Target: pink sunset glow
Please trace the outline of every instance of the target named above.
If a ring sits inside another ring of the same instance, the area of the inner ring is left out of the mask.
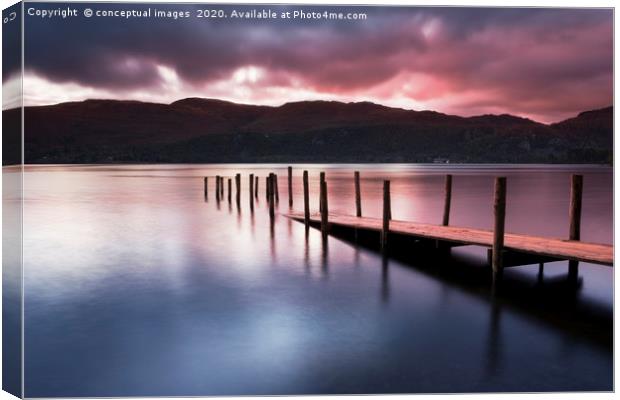
[[[611,105],[613,100],[612,83],[613,23],[611,10],[396,8],[392,9],[364,8],[368,15],[367,21],[309,23],[305,22],[273,23],[239,22],[226,25],[191,21],[146,26],[126,21],[118,22],[119,26],[80,25],[61,29],[50,35],[50,21],[28,25],[32,52],[26,55],[25,104],[36,105],[97,98],[129,99],[167,103],[186,97],[209,97],[244,103],[278,105],[293,101],[310,100],[368,101],[415,110],[428,109],[465,116],[508,113],[548,123],[571,117],[582,111]],[[53,60],[36,50],[50,45],[49,40],[68,42],[66,56],[62,52]],[[151,40],[156,31],[158,40]]]

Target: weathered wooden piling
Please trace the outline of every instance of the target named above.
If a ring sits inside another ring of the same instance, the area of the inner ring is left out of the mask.
[[[357,217],[362,217],[361,200],[360,174],[358,170],[354,172],[355,192],[356,214]]]
[[[327,184],[324,179],[320,184],[320,204],[322,205],[321,216],[321,231],[324,239],[326,239],[328,234],[328,201],[327,188]]]
[[[494,282],[499,278],[501,278],[503,271],[503,259],[502,255],[504,243],[505,224],[506,202],[506,177],[496,177],[495,180],[494,207],[494,229],[492,251],[492,266]]]
[[[309,225],[310,208],[309,203],[309,192],[308,171],[304,169],[303,174],[303,187],[304,209],[304,222],[306,227],[310,226]]]
[[[583,180],[583,175],[572,174],[571,177],[570,202],[569,207],[569,240],[580,240],[580,234],[582,206]],[[569,262],[569,270],[568,272],[569,280],[573,281],[577,281],[578,275],[578,268],[579,262],[571,260]]]
[[[218,174],[216,177],[216,186],[215,190],[216,194],[216,200],[219,201],[220,199],[220,177]]]
[[[293,206],[293,198],[292,179],[292,166],[288,166],[288,194],[289,204],[289,208],[292,208]]]
[[[208,197],[208,177],[204,177],[204,196],[206,200]]]
[[[268,190],[269,214],[272,221],[275,215],[275,206],[274,185],[275,177],[273,173],[270,173],[267,182],[268,187],[270,188]]]
[[[381,235],[381,250],[384,251],[387,249],[388,242],[389,228],[389,222],[391,218],[391,211],[390,184],[390,180],[384,180],[383,185],[383,221]]]
[[[388,204],[388,217],[391,221],[392,218],[392,214],[391,202],[391,200]]]
[[[257,200],[258,198],[259,180],[259,178],[257,175],[255,178],[255,182],[254,195],[256,198]]]
[[[274,173],[273,176],[273,188],[275,196],[275,199],[276,203],[279,203],[279,194],[278,183],[278,179],[277,174]]]
[[[254,207],[254,174],[250,174],[249,177],[249,197],[250,207],[252,211]]]
[[[228,203],[231,203],[232,197],[232,179],[230,178],[228,178]]]
[[[265,192],[266,200],[269,201],[269,199],[270,183],[269,183],[271,176],[271,174],[269,174],[265,179]]]
[[[443,226],[449,226],[450,211],[451,205],[452,183],[452,175],[448,174],[445,178],[444,199],[444,207],[442,223]]]
[[[325,181],[325,172],[320,172],[320,188],[323,186],[321,186]],[[319,204],[319,211],[322,212],[323,208],[322,198],[320,195]]]
[[[220,196],[223,200],[224,196],[224,177],[220,177]]]
[[[241,186],[241,174],[239,173],[238,172],[235,176],[235,180],[236,196],[236,200],[237,206],[240,206]]]

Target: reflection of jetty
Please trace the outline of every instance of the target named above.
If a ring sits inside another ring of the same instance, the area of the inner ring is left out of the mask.
[[[585,262],[613,266],[613,245],[580,242],[583,176],[572,175],[569,214],[570,226],[568,239],[551,238],[505,232],[506,194],[506,177],[495,177],[495,191],[493,207],[494,219],[494,230],[486,230],[449,226],[452,189],[452,175],[447,175],[445,180],[443,216],[442,223],[438,225],[392,220],[390,181],[386,179],[383,184],[383,218],[362,217],[360,173],[356,171],[354,175],[356,215],[342,215],[329,212],[327,191],[329,187],[323,171],[320,175],[320,205],[318,213],[310,213],[308,171],[303,171],[303,212],[289,212],[286,216],[294,220],[305,223],[306,227],[314,226],[320,228],[324,238],[337,230],[339,236],[356,240],[360,235],[377,237],[377,245],[388,255],[389,244],[396,239],[400,243],[403,238],[431,245],[424,248],[439,249],[468,245],[487,247],[489,264],[492,268],[494,281],[501,277],[504,268],[523,265],[539,264],[539,273],[542,277],[544,263],[567,260],[569,264],[569,278],[575,282],[578,277],[578,262]],[[265,179],[265,192],[269,207],[269,213],[273,220],[275,204],[279,201],[276,175],[272,173]],[[250,176],[250,204],[253,210],[254,197],[258,198],[258,177]],[[216,177],[216,196],[218,200],[224,197],[224,177]],[[292,168],[288,166],[288,186],[289,208],[293,207],[292,190]],[[235,176],[236,186],[236,200],[239,205],[240,187],[240,173]],[[228,179],[228,201],[231,202],[231,179]],[[207,178],[205,178],[205,195],[207,195]]]

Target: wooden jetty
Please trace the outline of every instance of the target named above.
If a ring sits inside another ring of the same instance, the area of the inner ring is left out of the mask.
[[[309,184],[308,171],[303,171],[303,212],[293,212],[292,167],[287,167],[289,211],[285,216],[309,226],[320,228],[324,240],[333,230],[350,232],[355,241],[361,233],[377,233],[379,249],[387,255],[391,237],[407,238],[419,242],[431,244],[430,248],[441,249],[467,245],[488,247],[487,258],[493,274],[494,285],[502,275],[504,268],[524,265],[539,264],[539,275],[542,275],[545,262],[568,261],[570,280],[578,280],[578,262],[613,266],[614,245],[588,243],[580,240],[583,179],[582,175],[572,175],[570,183],[569,231],[567,239],[505,232],[506,200],[506,177],[496,177],[493,204],[494,225],[492,230],[449,226],[453,175],[446,175],[444,183],[444,205],[441,223],[431,224],[392,219],[390,180],[383,181],[383,218],[362,217],[362,203],[360,173],[355,170],[353,178],[355,193],[355,215],[346,215],[329,212],[328,197],[328,184],[325,173],[321,171],[319,182],[319,213],[311,213],[309,205]],[[275,208],[279,201],[278,178],[274,172],[265,177],[265,193],[270,219],[273,225]],[[258,175],[249,174],[249,188],[250,208],[254,210],[254,199],[258,200]],[[224,177],[217,175],[215,179],[215,191],[218,202],[224,198]],[[241,192],[241,174],[235,174],[236,203],[239,207]],[[232,179],[228,178],[228,203],[232,201]],[[204,197],[208,196],[208,179],[204,176]]]
[[[452,175],[447,175],[445,181],[443,218],[440,225],[393,220],[391,207],[390,180],[383,181],[383,218],[362,217],[360,179],[359,172],[355,171],[354,176],[356,216],[329,213],[327,205],[327,186],[324,172],[320,173],[320,201],[319,213],[310,214],[306,196],[304,196],[304,212],[289,212],[286,216],[299,222],[320,227],[323,237],[327,236],[333,227],[348,229],[356,239],[359,233],[374,232],[379,234],[379,246],[382,252],[387,252],[390,235],[396,235],[422,242],[433,243],[435,248],[447,248],[466,245],[488,247],[487,258],[493,272],[493,280],[494,284],[501,278],[504,268],[523,265],[539,264],[539,276],[543,273],[544,263],[569,260],[569,280],[576,281],[578,277],[578,262],[585,262],[613,266],[613,245],[590,243],[580,241],[581,212],[583,177],[574,174],[571,178],[571,194],[569,214],[570,231],[567,239],[544,237],[533,235],[505,233],[506,200],[506,177],[496,177],[493,203],[494,225],[493,230],[449,226],[452,189]],[[304,171],[304,192],[307,192],[307,172]]]
[[[551,238],[519,234],[505,233],[504,238],[504,250],[524,253],[558,259],[579,261],[612,266],[613,262],[613,246],[609,245],[588,243],[574,240]],[[389,233],[410,236],[414,238],[436,240],[458,245],[474,245],[492,248],[494,239],[494,235],[492,230],[477,229],[419,223],[406,221],[389,220]],[[337,226],[360,230],[374,231],[380,233],[383,229],[383,222],[382,218],[360,217],[329,213],[327,222],[331,226]],[[304,212],[294,212],[286,215],[294,220],[304,223]],[[309,216],[309,224],[321,224],[321,213],[314,213]],[[507,264],[506,267],[514,265]]]

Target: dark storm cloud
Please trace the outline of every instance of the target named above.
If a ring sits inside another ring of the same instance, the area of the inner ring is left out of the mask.
[[[565,110],[611,102],[612,56],[612,10],[436,8],[308,7],[268,7],[279,12],[292,9],[353,11],[368,13],[366,21],[226,20],[189,18],[176,20],[97,18],[43,20],[32,17],[26,17],[26,68],[53,82],[74,82],[84,86],[109,89],[148,89],[162,84],[157,65],[173,68],[183,81],[191,85],[200,85],[229,77],[237,68],[252,65],[264,68],[281,83],[293,78],[302,81],[306,88],[337,93],[370,88],[408,72],[433,76],[442,85],[415,92],[421,98],[447,95],[441,91],[472,92],[470,104],[481,104],[487,101],[513,102],[516,109],[529,113],[530,105]],[[146,9],[147,5],[100,4],[87,6],[95,9]],[[554,104],[551,91],[561,97],[579,92],[583,99]],[[196,10],[194,6],[178,5],[172,6],[150,5],[159,9]],[[209,6],[226,10],[262,8],[258,6]],[[495,92],[497,99],[482,99],[481,92]],[[74,5],[80,12],[86,5]],[[591,90],[582,91],[590,83]],[[55,4],[38,7],[59,7]]]

